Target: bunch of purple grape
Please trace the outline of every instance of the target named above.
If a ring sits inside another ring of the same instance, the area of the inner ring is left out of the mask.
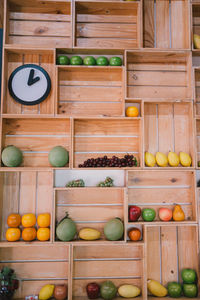
[[[121,158],[114,156],[112,158],[108,158],[107,156],[96,158],[87,159],[83,164],[79,164],[79,168],[89,168],[110,167],[117,167],[121,168],[128,167],[136,167],[137,165],[137,159],[132,155],[127,154],[122,158]]]
[[[14,292],[18,287],[19,283],[17,279],[13,269],[11,269],[8,267],[3,267],[3,268],[0,272],[0,300],[8,300],[12,299]]]

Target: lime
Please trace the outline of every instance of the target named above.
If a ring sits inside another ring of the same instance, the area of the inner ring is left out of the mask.
[[[88,65],[88,66],[92,65],[96,65],[96,61],[94,57],[92,56],[88,56],[84,58],[83,63],[84,65]]]
[[[188,284],[196,282],[197,277],[196,272],[196,271],[192,269],[186,268],[187,269],[183,269],[181,272],[181,276],[184,283],[188,283]]]
[[[101,56],[97,58],[96,62],[98,66],[107,66],[109,63],[108,59],[106,57],[102,56]]]
[[[180,283],[174,282],[169,282],[168,284],[168,288],[167,286],[169,296],[173,298],[177,298],[181,297],[182,293],[182,288]]]
[[[82,65],[83,63],[83,61],[81,57],[79,56],[72,56],[70,59],[70,64],[73,65]]]
[[[142,212],[142,217],[144,221],[150,222],[154,220],[156,215],[156,214],[155,210],[150,208],[145,208],[147,209],[143,209]]]
[[[68,57],[64,55],[60,56],[58,56],[57,59],[57,63],[60,65],[69,65],[70,61]]]
[[[195,298],[196,297],[198,292],[197,285],[195,284],[185,284],[184,282],[183,286],[183,290],[184,296],[191,298]]]
[[[114,57],[110,58],[109,64],[112,66],[121,66],[122,64],[122,59],[119,57]]]

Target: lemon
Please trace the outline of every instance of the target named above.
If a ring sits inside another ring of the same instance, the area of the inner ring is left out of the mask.
[[[48,285],[43,286],[40,291],[39,294],[39,299],[42,300],[46,300],[52,297],[54,290],[54,285],[46,284]]]
[[[166,155],[160,152],[157,152],[156,155],[156,162],[158,166],[162,167],[166,167],[168,164],[168,159]]]
[[[154,155],[152,153],[146,152],[145,155],[145,164],[149,167],[154,167],[155,163],[156,165],[156,160]]]
[[[180,162],[182,166],[187,167],[191,166],[192,160],[190,155],[184,152],[180,152],[179,156],[180,158]]]
[[[118,292],[121,297],[128,298],[133,298],[138,296],[139,294],[140,296],[141,290],[136,286],[128,284],[123,284],[125,285],[120,286],[118,290]]]
[[[174,152],[169,152],[168,155],[168,159],[169,165],[173,167],[177,167],[179,165],[180,159],[179,161],[179,156]]]
[[[147,282],[147,286],[150,293],[155,296],[160,297],[165,297],[167,294],[167,289],[162,285],[158,282],[154,280],[148,280]]]

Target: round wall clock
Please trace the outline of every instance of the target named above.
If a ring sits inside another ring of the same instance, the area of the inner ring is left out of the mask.
[[[40,103],[45,100],[48,96],[50,92],[51,88],[51,80],[47,72],[41,67],[37,65],[33,64],[25,64],[15,69],[9,77],[8,86],[10,94],[14,99],[21,104],[26,105],[35,105]]]

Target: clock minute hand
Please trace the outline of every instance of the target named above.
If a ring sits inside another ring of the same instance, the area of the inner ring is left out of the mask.
[[[34,69],[31,69],[29,74],[28,83],[27,82],[28,86],[30,86],[36,83],[36,82],[40,80],[40,77],[38,76],[34,78],[34,73],[35,73]]]

